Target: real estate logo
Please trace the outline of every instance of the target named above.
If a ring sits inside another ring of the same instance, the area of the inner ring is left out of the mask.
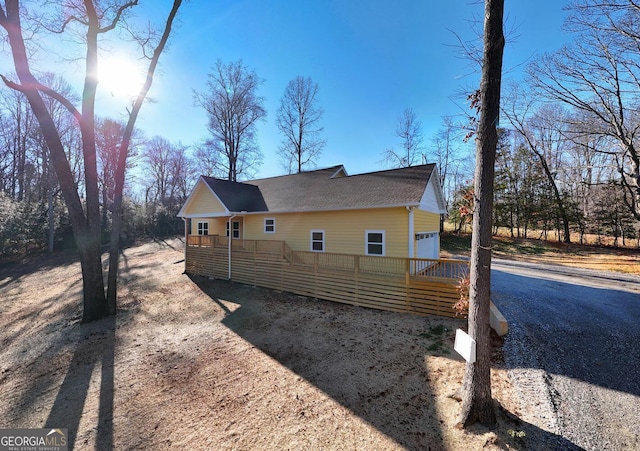
[[[0,451],[68,451],[68,429],[58,429],[46,428],[44,429],[0,429]]]

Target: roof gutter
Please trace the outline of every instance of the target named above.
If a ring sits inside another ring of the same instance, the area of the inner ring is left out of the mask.
[[[409,203],[383,205],[377,205],[354,207],[342,207],[338,208],[316,209],[282,210],[274,210],[256,211],[236,213],[234,214],[251,215],[280,214],[305,213],[319,213],[341,211],[368,210],[374,209],[395,208],[419,208],[420,204],[419,202],[415,202]],[[207,215],[209,218],[211,215]]]

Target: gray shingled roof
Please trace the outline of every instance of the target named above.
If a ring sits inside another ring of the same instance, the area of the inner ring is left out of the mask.
[[[224,181],[207,177],[203,177],[230,211],[259,211],[282,212],[331,210],[359,208],[412,205],[419,204],[435,165],[429,164],[404,168],[340,177],[331,178],[343,166],[336,166],[329,168],[283,176],[254,180],[241,183]]]
[[[229,211],[234,212],[249,211],[268,211],[267,206],[259,188],[254,185],[224,180],[203,176],[204,181],[209,185]]]

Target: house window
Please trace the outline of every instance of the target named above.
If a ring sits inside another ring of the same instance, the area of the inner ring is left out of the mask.
[[[265,218],[264,223],[264,233],[275,233],[276,231],[276,222],[275,218]]]
[[[233,221],[232,224],[232,231],[233,229],[232,235],[233,239],[239,239],[240,237],[240,222],[238,221]],[[226,235],[228,238],[229,234],[229,221],[227,221],[226,224]]]
[[[324,252],[325,248],[325,234],[324,230],[311,230],[310,235],[310,247],[311,251],[318,252]]]
[[[365,232],[366,246],[365,251],[366,255],[372,255],[385,256],[385,230],[368,230]]]
[[[203,222],[199,221],[197,224],[197,234],[200,235],[208,235],[209,233],[209,226],[208,222]]]

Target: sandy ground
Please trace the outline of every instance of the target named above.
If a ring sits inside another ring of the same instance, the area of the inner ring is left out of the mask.
[[[75,449],[322,449],[413,450],[538,449],[547,433],[528,423],[500,362],[500,349],[496,347],[492,383],[499,423],[493,431],[477,425],[467,432],[454,427],[461,406],[450,397],[461,383],[465,364],[453,350],[454,329],[464,327],[465,321],[390,313],[315,300],[222,281],[184,276],[183,243],[177,239],[166,242],[151,242],[126,250],[122,258],[118,317],[80,326],[81,279],[79,265],[71,254],[44,257],[28,263],[0,265],[0,428],[67,427]]]

